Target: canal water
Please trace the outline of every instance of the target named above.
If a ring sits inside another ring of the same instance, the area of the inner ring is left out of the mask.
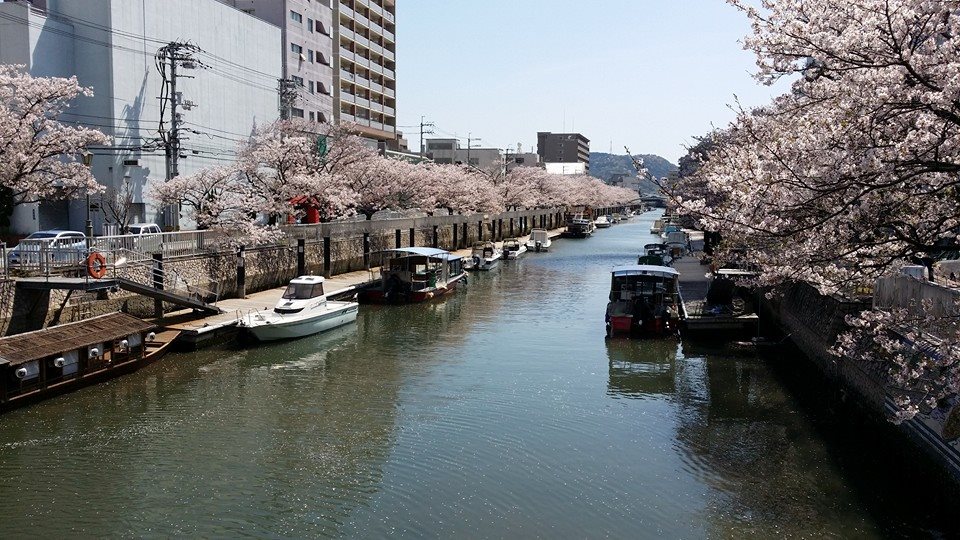
[[[758,358],[749,351],[698,346],[671,339],[654,341],[605,340],[603,318],[611,266],[632,262],[649,235],[653,213],[580,240],[559,240],[550,253],[530,254],[488,275],[471,276],[468,288],[445,300],[424,305],[363,307],[357,324],[322,336],[271,345],[175,354],[135,374],[0,417],[0,530],[3,536],[100,536],[415,537],[671,538],[805,536],[875,537],[942,532],[947,518],[929,508],[938,493],[919,488],[910,468],[882,448],[896,444],[837,416],[820,396],[821,380],[788,357]]]

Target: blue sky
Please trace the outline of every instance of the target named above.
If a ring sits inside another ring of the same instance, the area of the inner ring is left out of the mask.
[[[750,30],[743,14],[719,0],[399,0],[397,10],[397,85],[398,125],[419,125],[421,115],[437,124],[438,136],[455,135],[482,139],[474,145],[513,148],[521,141],[526,149],[536,144],[536,131],[580,131],[590,138],[592,151],[609,151],[612,142],[615,154],[627,146],[635,153],[655,153],[676,162],[695,137],[734,118],[728,107],[736,96],[746,105],[763,104],[784,88],[773,89],[757,84],[751,75],[755,70],[754,57],[738,43]],[[419,127],[402,127],[412,149],[419,145]]]

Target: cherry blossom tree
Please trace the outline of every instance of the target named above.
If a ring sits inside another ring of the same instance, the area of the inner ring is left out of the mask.
[[[773,100],[769,105],[750,110],[739,107],[736,121],[722,133],[722,141],[708,151],[696,175],[709,193],[676,193],[675,202],[687,212],[696,214],[707,228],[724,232],[728,247],[747,248],[762,270],[762,284],[807,281],[826,293],[846,294],[912,261],[933,258],[945,245],[956,246],[960,215],[960,27],[956,2],[933,2],[922,0],[866,0],[793,2],[764,0],[758,9],[740,0],[729,0],[749,17],[754,30],[744,44],[757,55],[758,79],[768,84],[786,77],[793,82],[789,93]],[[941,396],[958,390],[957,366],[960,356],[953,347],[928,366],[891,361],[895,380],[939,380]],[[892,314],[868,313],[851,321],[856,329],[903,338]],[[901,420],[919,409],[913,393],[903,392]],[[945,326],[948,335],[938,338],[957,343],[956,330]],[[924,316],[914,326],[941,327]],[[849,336],[844,344],[865,342]],[[920,369],[918,378],[908,372]]]
[[[107,145],[111,141],[105,134],[93,129],[66,125],[59,119],[77,96],[92,96],[92,90],[79,85],[77,79],[33,77],[20,65],[0,65],[0,185],[10,190],[15,204],[43,199],[70,197],[85,193],[99,193],[102,189],[85,166],[77,161],[78,155],[91,145]]]

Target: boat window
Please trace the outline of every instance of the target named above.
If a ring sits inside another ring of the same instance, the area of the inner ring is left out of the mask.
[[[323,295],[323,283],[295,283],[297,284],[290,283],[282,298],[284,299],[297,299],[297,300],[314,298]]]

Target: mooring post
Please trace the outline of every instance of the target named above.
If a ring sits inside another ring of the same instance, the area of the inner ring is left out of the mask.
[[[323,268],[324,276],[328,278],[332,276],[331,267],[331,240],[329,236],[323,237]]]
[[[433,237],[432,246],[435,248],[439,248],[438,226],[434,225],[432,229]]]
[[[459,232],[459,228],[457,224],[454,224],[452,228],[453,235],[452,236],[452,250],[457,250],[459,243],[459,237],[458,239]]]
[[[401,230],[396,228],[395,233],[395,248],[399,249],[400,247],[401,249]]]
[[[154,289],[159,290],[164,290],[163,267],[163,253],[153,253],[153,266],[152,281]],[[163,307],[163,302],[159,299],[154,299],[154,314],[155,318],[162,319],[164,314]]]
[[[510,236],[514,236],[514,218],[512,217],[510,218],[509,219],[509,230]]]
[[[246,298],[245,271],[245,250],[244,246],[239,246],[237,253],[237,285],[238,297],[242,298]]]
[[[483,241],[483,236],[484,238],[483,231],[483,222],[482,220],[478,222],[478,241]]]
[[[302,238],[297,240],[297,276],[301,276],[306,274],[305,247],[305,239]]]
[[[363,254],[364,266],[365,268],[369,266],[370,250],[370,246],[369,233],[364,231],[363,236]]]
[[[501,217],[497,222],[498,233],[497,235],[499,240],[503,241],[503,220]]]
[[[468,246],[469,244],[468,233],[468,224],[469,223],[465,222],[462,225],[462,236],[461,241],[464,247]]]
[[[416,240],[415,235],[415,228],[409,228],[408,232],[409,236],[409,245],[410,247],[414,247],[416,245],[415,240]]]

